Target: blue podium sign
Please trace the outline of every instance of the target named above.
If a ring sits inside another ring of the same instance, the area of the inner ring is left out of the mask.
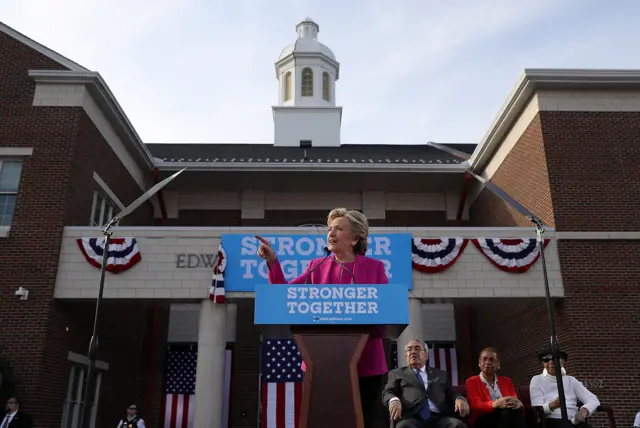
[[[409,318],[407,286],[403,284],[374,284],[370,285],[352,284],[267,284],[261,283],[256,286],[254,324],[289,325],[334,324],[374,325],[387,324],[409,324]]]

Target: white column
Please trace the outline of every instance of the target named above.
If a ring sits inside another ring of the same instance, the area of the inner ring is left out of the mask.
[[[226,304],[215,304],[208,299],[201,302],[198,338],[198,351],[196,375],[194,421],[193,428],[221,428],[222,420],[224,397],[225,356],[226,340]]]
[[[409,324],[401,334],[397,341],[398,365],[401,367],[406,365],[404,348],[409,341],[413,339],[418,339],[425,341],[422,311],[422,303],[420,299],[411,297],[409,299]]]

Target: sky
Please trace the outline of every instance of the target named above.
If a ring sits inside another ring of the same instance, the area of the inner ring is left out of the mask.
[[[283,48],[296,40],[295,24],[309,16],[320,26],[319,41],[331,48],[340,63],[340,77],[336,86],[336,102],[343,107],[342,143],[390,144],[457,143],[477,143],[481,140],[525,68],[640,68],[640,26],[640,0],[563,0],[405,0],[398,2],[376,0],[139,0],[24,0],[0,2],[0,21],[102,76],[145,143],[273,143],[273,119],[271,106],[277,103],[277,83],[274,64]]]

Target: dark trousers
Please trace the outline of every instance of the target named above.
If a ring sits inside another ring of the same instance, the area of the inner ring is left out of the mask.
[[[435,413],[431,413],[429,419],[425,421],[420,416],[416,416],[404,419],[395,423],[395,428],[466,428],[467,426],[462,420],[452,417],[450,417]]]
[[[374,425],[374,421],[377,407],[380,399],[384,375],[375,375],[377,376],[359,377],[359,385],[364,423],[364,428],[372,428]]]
[[[492,413],[484,415],[478,418],[474,425],[477,428],[527,428],[524,412],[522,409],[495,409]]]
[[[585,422],[581,423],[577,425],[574,425],[570,422],[564,422],[563,420],[554,418],[545,418],[545,424],[547,428],[591,428],[591,425]]]

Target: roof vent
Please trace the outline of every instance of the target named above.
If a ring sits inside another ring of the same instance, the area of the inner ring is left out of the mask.
[[[311,148],[312,146],[312,140],[300,140],[300,147],[305,148]]]

